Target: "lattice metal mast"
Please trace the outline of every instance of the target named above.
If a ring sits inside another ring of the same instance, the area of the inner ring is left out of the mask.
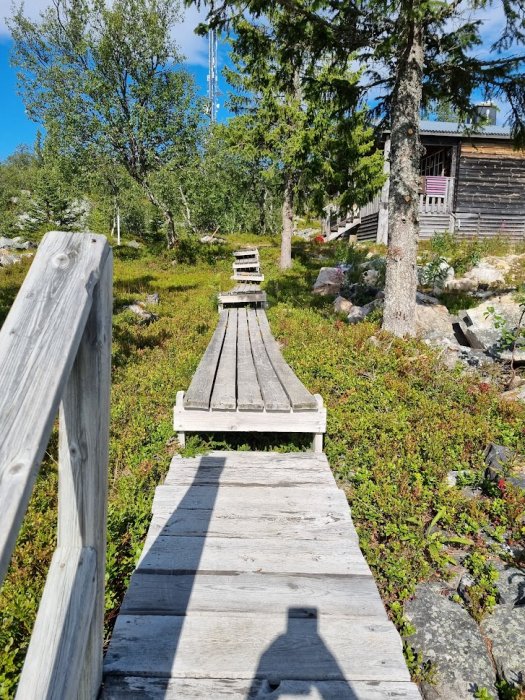
[[[209,50],[208,83],[208,97],[210,118],[212,123],[216,122],[218,105],[217,103],[218,93],[218,81],[217,58],[217,35],[215,30],[210,30],[208,34]]]

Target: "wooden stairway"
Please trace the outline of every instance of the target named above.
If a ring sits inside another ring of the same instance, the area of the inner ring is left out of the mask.
[[[344,494],[337,487],[325,456],[315,453],[218,452],[190,459],[174,458],[164,484],[156,489],[153,516],[142,556],[133,575],[106,655],[103,697],[107,700],[134,700],[140,698],[202,700],[260,700],[301,698],[339,700],[419,699],[417,687],[410,682],[397,631],[388,620],[371,573],[361,553]]]

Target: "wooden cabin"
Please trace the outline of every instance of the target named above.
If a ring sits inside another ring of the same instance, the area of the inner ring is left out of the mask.
[[[420,238],[430,238],[435,232],[450,231],[462,236],[488,236],[503,235],[516,240],[525,240],[525,150],[516,151],[513,147],[509,128],[495,125],[495,112],[490,123],[482,127],[476,126],[476,134],[468,133],[466,128],[456,123],[433,121],[420,121],[421,140],[425,150],[421,161],[419,202]],[[388,179],[380,193],[360,211],[360,223],[356,231],[358,240],[372,240],[386,244],[388,227],[388,198],[389,184]],[[385,139],[385,173],[389,171],[390,138]]]

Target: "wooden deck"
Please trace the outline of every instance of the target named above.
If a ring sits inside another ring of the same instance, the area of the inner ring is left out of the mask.
[[[265,291],[261,290],[259,284],[255,283],[245,283],[238,284],[232,289],[226,292],[222,292],[218,294],[218,311],[222,311],[224,307],[235,306],[251,306],[263,308],[267,308],[267,296]]]
[[[314,435],[314,449],[322,452],[322,435],[326,429],[326,413],[321,397],[312,395],[303,385],[285,361],[271,332],[265,311],[261,309],[232,308],[221,311],[217,328],[199,365],[187,392],[178,392],[174,415],[174,427],[183,446],[186,432],[221,432],[225,431],[307,433]]]
[[[406,668],[397,631],[388,620],[369,569],[361,553],[344,494],[337,488],[325,456],[312,453],[217,452],[192,459],[174,458],[164,484],[156,489],[153,516],[142,556],[133,575],[106,655],[103,697],[107,700],[137,700],[141,698],[176,700],[289,700],[296,698],[335,700],[415,700],[421,697]]]

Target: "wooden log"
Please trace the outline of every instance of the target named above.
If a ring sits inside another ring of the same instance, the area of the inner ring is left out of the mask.
[[[239,572],[356,575],[370,575],[370,571],[356,543],[352,541],[336,542],[332,540],[323,541],[311,540],[295,540],[292,548],[287,539],[243,538],[228,538],[176,537],[176,547],[174,537],[160,535],[146,539],[141,557],[137,566],[137,571],[168,574],[181,573],[189,573],[199,570],[203,572]]]
[[[169,616],[119,616],[105,661],[106,673],[181,678],[188,676],[203,678],[223,677],[244,679],[263,678],[284,678],[319,681],[324,680],[411,681],[403,658],[400,638],[392,623],[333,617],[320,615],[319,619],[288,618],[284,615],[226,615],[216,612],[183,617]]]
[[[89,234],[51,232],[44,237],[32,265],[0,333],[0,424],[3,438],[0,447],[0,511],[2,515],[2,527],[0,531],[0,581],[3,580],[39,467],[45,451],[66,381],[69,376],[92,304],[92,295],[110,251],[105,237]]]
[[[235,487],[217,490],[216,486],[204,485],[184,488],[177,486],[160,486],[156,488],[153,504],[153,513],[157,512],[161,509],[164,514],[168,508],[173,513],[177,508],[188,509],[214,509],[215,514],[226,515],[231,512],[238,512],[237,504],[242,503],[247,513],[257,512],[257,514],[270,517],[284,514],[320,512],[324,514],[345,512],[349,512],[346,496],[342,491],[331,486],[308,485],[293,488],[278,486],[270,488],[255,486],[249,488]]]
[[[248,308],[247,313],[250,340],[258,381],[263,398],[266,411],[290,411],[290,402],[269,359],[261,334],[261,330],[257,320],[256,311]]]
[[[355,575],[343,576],[245,573],[231,574],[184,574],[176,576],[134,572],[119,614],[136,615],[186,615],[205,612],[213,613],[220,607],[221,614],[237,614],[247,612],[263,616],[281,611],[285,614],[288,608],[294,608],[298,616],[302,607],[307,615],[310,608],[317,608],[323,616],[328,615],[352,618],[366,617],[385,621],[385,611],[372,575],[359,576]]]

